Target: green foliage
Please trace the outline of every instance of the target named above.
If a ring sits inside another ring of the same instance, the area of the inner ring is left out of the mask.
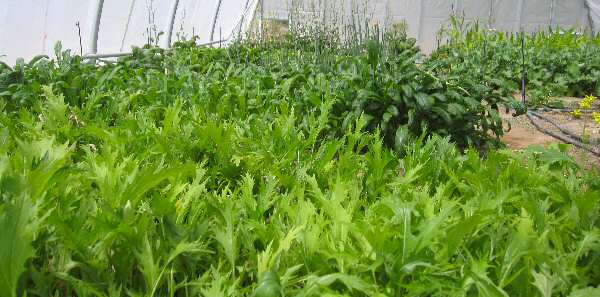
[[[449,42],[433,53],[427,63],[431,68],[444,72],[448,71],[461,73],[464,78],[483,81],[493,88],[505,92],[513,93],[521,88],[521,80],[524,62],[527,75],[527,87],[529,91],[530,103],[534,105],[542,105],[553,104],[550,100],[552,96],[572,96],[581,97],[599,92],[598,77],[600,73],[600,39],[596,36],[591,36],[573,31],[554,30],[549,33],[544,31],[533,34],[518,34],[487,30],[476,24],[470,24],[454,20],[450,30],[443,33],[449,37]]]
[[[0,237],[4,241],[0,250],[0,262],[3,263],[0,273],[0,292],[4,296],[17,296],[18,281],[20,276],[25,270],[26,261],[35,254],[32,244],[38,223],[36,216],[37,207],[32,202],[30,198],[26,197],[22,194],[3,206],[0,218]]]
[[[0,90],[5,110],[0,117],[0,234],[4,244],[0,250],[0,294],[8,296],[494,296],[579,295],[593,293],[600,280],[600,185],[596,174],[582,169],[560,148],[536,148],[518,154],[490,149],[485,158],[468,144],[488,143],[498,114],[490,105],[512,102],[491,93],[487,103],[472,96],[489,92],[482,86],[439,77],[414,65],[415,50],[410,40],[367,44],[367,52],[320,47],[320,54],[296,48],[294,44],[235,45],[228,49],[200,49],[184,42],[170,52],[157,49],[136,49],[133,56],[97,67],[65,54],[57,61],[42,60],[23,68],[27,83],[14,82]],[[85,86],[70,85],[72,70],[80,73]],[[442,112],[451,114],[449,123]]]
[[[42,86],[49,84],[71,105],[90,108],[105,107],[107,92],[131,94],[120,105],[123,109],[114,111],[114,117],[136,104],[150,103],[155,100],[166,101],[171,94],[195,94],[206,97],[212,107],[207,111],[221,113],[230,108],[237,110],[243,116],[265,108],[271,109],[275,106],[292,109],[301,116],[320,110],[324,101],[333,103],[329,110],[330,122],[324,125],[320,134],[338,137],[346,132],[350,125],[364,114],[369,132],[379,129],[388,146],[394,147],[399,129],[414,137],[424,132],[450,136],[462,148],[473,146],[482,148],[500,146],[499,139],[504,133],[499,115],[494,108],[499,106],[521,109],[513,98],[475,80],[463,80],[456,76],[436,76],[432,71],[424,70],[415,63],[420,54],[413,39],[409,39],[405,34],[388,34],[382,39],[376,38],[366,39],[364,44],[322,43],[321,38],[314,41],[298,37],[272,43],[235,45],[228,49],[212,50],[194,48],[187,42],[178,43],[176,52],[168,53],[156,48],[135,49],[133,56],[97,68],[57,48],[58,61],[37,60],[27,65],[21,63],[14,69],[1,74],[8,77],[18,74],[19,80],[7,80],[2,92],[7,103],[5,109],[11,111],[34,107],[40,94],[48,97]],[[200,75],[201,84],[194,84]],[[92,100],[83,99],[90,95]]]

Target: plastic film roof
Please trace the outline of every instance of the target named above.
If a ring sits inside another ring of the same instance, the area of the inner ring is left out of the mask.
[[[68,48],[77,53],[83,49],[83,54],[91,53],[90,42],[90,33],[93,28],[93,19],[96,12],[95,3],[99,0],[3,0],[0,6],[0,56],[5,55],[2,60],[12,64],[19,56],[28,59],[40,54],[52,55],[55,43],[61,41],[63,48]],[[104,0],[98,35],[97,53],[114,53],[130,51],[132,46],[142,46],[150,42],[161,45],[166,37],[165,31],[169,22],[174,0]],[[250,16],[256,7],[256,0],[179,0],[173,25],[172,42],[184,37],[190,38],[193,34],[199,37],[198,42],[203,43],[213,40],[226,39],[234,36],[251,21],[251,17],[242,17],[245,13]],[[81,30],[81,48],[80,43],[79,30]],[[160,35],[157,43],[156,36]]]
[[[566,27],[576,27],[586,30],[600,31],[600,0],[3,0],[0,6],[0,55],[0,59],[11,64],[19,57],[29,59],[38,54],[52,55],[55,43],[61,41],[64,48],[68,48],[77,53],[116,53],[130,51],[131,47],[152,43],[165,46],[166,32],[168,27],[174,2],[178,2],[173,25],[172,42],[184,37],[198,36],[201,44],[212,40],[229,39],[248,28],[257,8],[261,7],[261,18],[287,19],[293,12],[295,18],[310,22],[322,14],[329,15],[331,20],[344,20],[359,14],[367,15],[371,21],[385,27],[401,22],[407,22],[409,35],[418,39],[421,48],[426,52],[432,51],[439,42],[438,33],[441,27],[446,26],[450,15],[464,16],[466,20],[477,20],[498,30],[517,32],[521,30],[532,32],[557,26]],[[104,2],[98,34],[97,51],[94,51],[90,41],[94,25],[97,1]]]

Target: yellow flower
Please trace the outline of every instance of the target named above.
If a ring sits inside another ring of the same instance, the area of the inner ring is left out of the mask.
[[[579,104],[580,108],[587,110],[591,109],[593,104],[598,98],[592,95],[587,95]]]
[[[578,109],[574,110],[572,114],[573,114],[573,116],[577,118],[581,118],[582,114],[582,113],[581,109]]]
[[[590,101],[586,99],[582,100],[579,104],[580,108],[585,109],[591,109],[591,101]]]
[[[593,115],[594,121],[599,124],[600,124],[600,113],[596,112],[594,112]]]

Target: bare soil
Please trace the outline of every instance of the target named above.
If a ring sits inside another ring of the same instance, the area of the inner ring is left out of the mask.
[[[532,146],[547,146],[553,143],[560,143],[561,141],[540,131],[534,126],[526,115],[514,117],[510,114],[503,114],[503,118],[506,131],[510,126],[510,131],[505,133],[502,139],[509,149],[519,151]],[[576,135],[583,136],[584,119],[578,119],[566,112],[551,111],[539,112],[540,113],[571,132]],[[600,158],[580,148],[573,147],[569,153],[585,168],[596,168],[600,169]],[[597,145],[600,141],[600,126],[587,119],[587,123],[586,134],[589,135],[589,141]],[[536,122],[546,129],[555,132],[560,133],[559,129],[544,121],[536,119]],[[581,99],[577,98],[564,98],[565,106],[574,106]]]

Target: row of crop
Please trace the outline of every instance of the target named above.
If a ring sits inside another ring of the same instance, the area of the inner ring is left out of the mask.
[[[533,104],[547,104],[553,96],[574,96],[579,97],[600,92],[599,80],[600,76],[600,38],[571,31],[540,32],[535,34],[515,34],[488,30],[475,24],[468,24],[455,19],[451,28],[447,33],[449,37],[449,43],[439,48],[427,61],[429,68],[441,75],[445,73],[462,73],[463,76],[481,80],[499,89],[515,92],[521,88],[522,73],[526,71],[527,87]]]
[[[216,75],[226,80],[236,79],[214,63],[197,72],[188,72],[190,52],[184,51],[165,58],[173,68],[160,71],[136,65],[112,78],[99,90],[90,90],[83,105],[71,104],[58,90],[43,85],[41,97],[30,107],[11,112],[5,99],[0,117],[0,239],[0,296],[313,296],[336,295],[369,296],[520,296],[553,295],[594,296],[600,279],[600,206],[598,177],[582,170],[560,149],[533,149],[518,156],[506,151],[491,151],[483,161],[478,151],[470,150],[463,154],[446,138],[415,139],[404,146],[404,156],[386,148],[380,134],[366,132],[367,118],[359,116],[339,137],[320,138],[332,119],[333,98],[324,98],[318,110],[299,116],[294,110],[292,97],[258,109],[260,96],[252,92],[273,82],[255,73],[255,84],[240,79],[237,86],[246,91],[249,110],[214,104],[210,92],[223,92],[201,77]],[[215,58],[215,49],[197,56]],[[117,86],[125,80],[126,92]],[[182,85],[175,93],[169,87]],[[146,63],[134,58],[127,62]]]
[[[360,51],[339,49],[335,51],[324,52],[302,47],[302,42],[273,45],[237,46],[220,50],[197,50],[184,43],[180,44],[176,54],[166,53],[158,49],[137,50],[133,57],[97,67],[59,50],[57,63],[41,58],[28,63],[21,62],[13,68],[5,68],[0,75],[0,95],[7,103],[6,109],[15,111],[33,106],[38,100],[42,85],[50,84],[64,95],[69,104],[83,106],[90,104],[90,93],[100,97],[108,91],[134,94],[139,90],[146,90],[134,99],[151,102],[172,100],[172,95],[184,94],[188,100],[192,95],[210,103],[208,108],[238,115],[248,115],[260,110],[292,107],[301,116],[319,108],[325,99],[333,99],[332,118],[326,129],[327,135],[342,135],[349,125],[364,114],[367,120],[367,129],[372,132],[379,128],[388,146],[400,146],[407,135],[419,135],[424,131],[450,137],[462,147],[473,146],[481,148],[498,145],[503,132],[497,106],[520,109],[510,95],[500,93],[478,80],[458,77],[441,78],[432,72],[422,69],[414,63],[419,51],[414,46],[414,41],[404,37],[382,42],[371,40]]]

